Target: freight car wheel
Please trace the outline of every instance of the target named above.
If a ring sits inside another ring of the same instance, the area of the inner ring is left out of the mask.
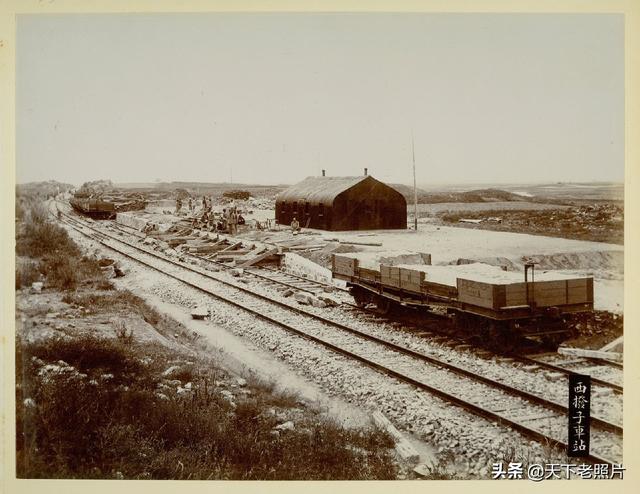
[[[454,321],[456,329],[461,331],[465,333],[472,332],[472,328],[474,328],[474,318],[470,315],[466,313],[457,311],[454,315]]]
[[[386,315],[390,313],[393,307],[392,301],[386,298],[380,296],[376,296],[375,300],[376,308],[376,312],[381,315]]]
[[[557,351],[558,347],[566,340],[569,339],[567,334],[554,334],[550,335],[542,335],[541,340],[543,347],[552,351]]]
[[[485,337],[492,347],[501,352],[509,353],[516,349],[518,345],[518,340],[514,331],[511,330],[508,322],[504,321],[487,320],[485,324],[484,331]]]
[[[365,308],[371,301],[371,297],[369,293],[365,290],[357,286],[353,286],[350,291],[353,297],[356,304],[359,308]]]

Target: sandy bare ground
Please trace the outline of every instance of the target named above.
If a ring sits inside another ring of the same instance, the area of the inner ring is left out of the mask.
[[[431,225],[419,225],[419,230],[367,232],[367,236],[362,236],[365,232],[323,232],[323,236],[344,241],[382,243],[382,246],[364,247],[368,250],[408,250],[432,254],[432,264],[448,264],[461,258],[486,261],[501,257],[521,266],[523,257],[536,256],[547,256],[552,260],[561,259],[554,268],[566,270],[565,274],[594,277],[595,308],[619,313],[623,312],[624,272],[622,260],[623,246],[619,245],[505,232],[500,232]]]
[[[345,241],[368,242],[381,242],[383,246],[375,248],[381,250],[412,250],[430,253],[434,264],[448,263],[459,258],[504,257],[511,259],[518,259],[523,256],[538,255],[549,255],[563,253],[596,252],[623,252],[623,247],[619,245],[522,234],[507,232],[500,232],[431,225],[420,225],[418,232],[412,230],[400,231],[386,231],[368,232],[366,237],[360,237],[366,232],[322,232],[324,237],[335,238]]]

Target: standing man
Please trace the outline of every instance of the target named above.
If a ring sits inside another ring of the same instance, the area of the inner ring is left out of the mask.
[[[300,231],[300,225],[296,217],[294,216],[292,221],[291,223],[291,227],[293,232],[296,233]]]
[[[230,223],[229,221],[230,234],[233,235],[237,233],[237,213],[235,207],[231,209],[230,214]]]
[[[225,230],[225,232],[228,228],[229,221],[229,216],[228,212],[226,208],[223,208],[222,219],[223,230]]]

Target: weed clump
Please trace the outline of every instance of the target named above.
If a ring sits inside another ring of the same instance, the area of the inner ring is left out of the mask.
[[[164,376],[163,372],[178,355],[163,347],[87,337],[78,339],[60,339],[37,343],[17,342],[17,375],[23,375],[22,385],[17,387],[17,465],[19,477],[38,478],[219,479],[392,479],[397,474],[392,455],[393,440],[385,433],[372,429],[345,429],[332,421],[310,413],[298,416],[291,430],[277,430],[281,420],[273,410],[283,410],[284,397],[270,394],[267,387],[255,389],[250,385],[231,399],[228,384],[220,384],[220,370],[208,366],[186,374],[180,373]]]
[[[45,276],[47,286],[65,290],[75,289],[79,284],[99,280],[101,276],[100,268],[96,260],[82,256],[79,248],[69,236],[65,229],[53,223],[49,222],[46,208],[41,203],[33,203],[26,213],[21,209],[20,215],[22,219],[16,234],[16,254],[34,260],[33,266],[38,266],[25,269],[24,265],[16,267],[16,289],[29,285],[36,280],[36,270]]]

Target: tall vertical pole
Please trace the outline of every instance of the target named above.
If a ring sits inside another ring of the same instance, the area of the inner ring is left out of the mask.
[[[416,232],[418,229],[418,219],[417,196],[416,177],[415,156],[414,143],[413,132],[412,134],[412,150],[413,170],[413,174],[414,196],[414,228]]]

